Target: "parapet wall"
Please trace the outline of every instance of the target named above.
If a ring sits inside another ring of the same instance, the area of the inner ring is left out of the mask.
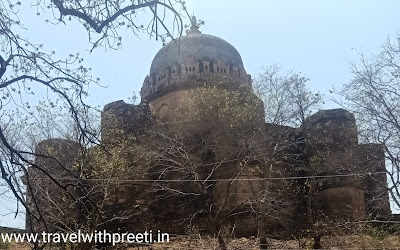
[[[101,135],[102,143],[106,145],[116,143],[121,143],[121,140],[135,140],[136,136],[144,132],[147,126],[151,125],[151,116],[150,109],[148,105],[143,103],[138,105],[126,104],[123,100],[114,102],[110,103],[105,106],[101,115]]]

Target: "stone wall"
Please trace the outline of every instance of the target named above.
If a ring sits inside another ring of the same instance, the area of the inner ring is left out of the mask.
[[[373,211],[382,214],[390,213],[387,193],[384,188],[379,187],[363,175],[358,176],[353,174],[369,171],[384,170],[383,154],[376,145],[358,145],[357,130],[354,117],[351,113],[341,109],[320,111],[307,119],[299,129],[271,124],[265,124],[265,132],[259,135],[260,139],[265,141],[262,148],[264,157],[259,163],[254,162],[241,171],[237,178],[249,180],[233,182],[228,189],[225,181],[216,182],[214,186],[213,198],[215,208],[226,202],[224,210],[231,210],[242,205],[241,216],[231,216],[226,225],[230,227],[236,226],[235,235],[254,235],[256,229],[259,225],[259,218],[249,211],[257,211],[261,209],[269,218],[264,221],[266,232],[277,237],[294,235],[307,225],[307,207],[311,203],[313,214],[317,220],[323,218],[333,221],[362,220]],[[201,207],[200,200],[190,202],[184,200],[170,199],[162,202],[154,203],[149,216],[158,221],[160,226],[166,223],[184,218]],[[151,104],[151,110],[157,110],[164,105],[170,108],[178,106],[182,98],[187,98],[188,93],[185,89],[179,92],[173,92]],[[215,173],[214,178],[223,179],[230,178],[233,164],[225,164]],[[311,194],[310,187],[311,179],[301,178],[289,179],[293,177],[314,176],[337,175],[337,177],[317,178]],[[201,224],[201,220],[207,220],[200,215],[194,220],[203,232],[209,230]],[[180,228],[178,224],[169,229],[178,232],[185,232],[184,228]],[[264,209],[259,206],[263,195],[267,195]],[[191,204],[190,210],[186,205],[179,208],[179,204]],[[126,121],[119,124],[129,124],[129,118],[124,117]],[[279,178],[274,181],[260,179],[267,178]],[[132,132],[124,132],[125,137]],[[133,128],[141,126],[133,124]],[[133,116],[128,112],[128,117]],[[371,160],[372,155],[375,159]]]
[[[357,164],[356,168],[360,171],[367,174],[366,179],[366,184],[365,199],[367,214],[372,218],[386,218],[391,215],[391,212],[389,200],[389,194],[387,189],[388,185],[387,180],[385,161],[383,146],[378,144],[361,144],[358,146],[357,159]],[[374,173],[370,175],[367,173]]]
[[[238,215],[232,215],[225,222],[226,227],[235,228],[234,233],[238,236],[255,235],[261,224],[268,234],[277,237],[289,237],[297,234],[308,225],[307,212],[311,209],[315,218],[329,218],[329,220],[360,220],[372,215],[390,215],[389,198],[385,187],[386,175],[373,176],[385,185],[381,186],[363,173],[385,171],[383,149],[378,145],[359,145],[355,120],[353,114],[341,109],[320,111],[307,119],[299,129],[260,122],[250,131],[263,130],[256,136],[262,143],[253,149],[260,157],[249,162],[235,177],[242,180],[233,182],[227,190],[227,181],[221,180],[231,178],[237,163],[224,163],[211,177],[217,181],[210,185],[214,212],[225,202],[224,211],[232,210]],[[112,229],[123,228],[132,229],[132,224],[153,228],[157,227],[172,233],[188,233],[187,222],[192,221],[190,225],[198,227],[201,232],[212,232],[209,222],[203,213],[191,218],[206,202],[205,198],[196,198],[185,196],[161,199],[164,191],[143,192],[151,189],[153,184],[139,185],[119,184],[106,205],[109,216],[115,211],[124,211],[134,207],[146,209],[129,219],[131,223],[117,220],[106,226]],[[132,105],[119,101],[106,105],[102,114],[102,141],[107,147],[112,148],[125,143],[132,145],[140,142],[140,137],[146,135],[146,129],[155,123],[150,110],[161,110],[164,105],[170,108],[178,105],[189,93],[185,90],[170,93],[150,104]],[[38,144],[37,153],[53,154],[65,165],[71,167],[77,156],[77,147],[72,143],[60,140],[53,140]],[[232,138],[224,144],[228,153],[242,148],[251,134],[243,134],[242,137]],[[38,158],[37,164],[53,171],[55,162]],[[183,183],[175,183],[172,187],[190,193],[190,186]],[[160,171],[162,166],[155,163],[153,168],[148,172]],[[177,179],[182,178],[173,174],[165,179]],[[330,176],[325,178],[304,178],[308,176]],[[259,210],[266,216],[259,216]],[[148,178],[156,178],[149,173]],[[57,174],[66,175],[62,171]]]
[[[40,142],[35,149],[35,166],[29,167],[27,176],[24,176],[24,183],[28,186],[27,191],[27,203],[29,208],[35,216],[31,216],[31,221],[27,215],[26,220],[26,229],[29,231],[33,230],[40,231],[45,229],[42,221],[37,221],[34,217],[40,218],[41,215],[51,227],[53,229],[58,227],[62,228],[66,226],[70,223],[74,223],[80,219],[77,213],[70,213],[71,208],[78,209],[75,205],[66,201],[66,196],[69,196],[69,192],[72,194],[76,193],[74,181],[79,174],[81,170],[77,162],[81,149],[79,144],[70,140],[58,139],[50,139]],[[69,183],[73,184],[66,189],[68,190],[63,190],[60,185],[64,186]],[[58,211],[57,216],[54,212]],[[54,207],[56,203],[58,207]]]
[[[115,143],[119,144],[123,140],[135,140],[136,137],[144,132],[147,126],[150,126],[151,122],[151,115],[149,106],[146,104],[134,105],[125,103],[125,102],[121,100],[119,101],[113,102],[106,105],[103,110],[101,117],[101,137],[102,143],[106,145]]]
[[[308,118],[304,123],[301,128],[307,136],[308,148],[307,159],[308,157],[308,173],[312,176],[330,176],[326,178],[316,178],[313,189],[312,208],[315,214],[331,217],[336,220],[338,219],[347,220],[347,219],[356,220],[362,219],[366,217],[364,200],[364,194],[366,187],[365,178],[352,175],[358,173],[356,168],[358,140],[357,135],[357,128],[354,116],[350,113],[342,109],[335,109],[333,110],[324,110],[317,113]]]

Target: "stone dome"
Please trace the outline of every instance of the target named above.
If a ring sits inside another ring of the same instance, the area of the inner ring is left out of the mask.
[[[218,37],[201,33],[198,29],[195,17],[193,18],[191,27],[187,35],[172,41],[162,47],[155,56],[152,62],[149,75],[145,79],[141,91],[142,100],[151,101],[160,97],[178,88],[188,88],[206,83],[218,83],[232,85],[247,85],[251,86],[251,76],[247,74],[244,68],[242,59],[238,51],[229,43]]]
[[[177,64],[180,65],[186,62],[211,61],[223,60],[227,63],[239,67],[243,67],[243,63],[239,52],[230,44],[221,38],[211,35],[199,33],[189,33],[188,35],[183,37],[179,40],[170,42],[161,48],[154,58],[151,65],[150,74],[157,73],[160,68],[167,67],[172,67]]]

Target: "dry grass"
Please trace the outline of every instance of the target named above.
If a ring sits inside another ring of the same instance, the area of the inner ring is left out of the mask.
[[[322,245],[325,249],[349,249],[353,250],[382,249],[396,249],[400,250],[400,236],[373,237],[368,235],[353,235],[349,236],[322,237],[321,241]],[[170,243],[159,243],[151,246],[152,250],[195,250],[199,249],[210,250],[218,250],[218,243],[215,238],[207,237],[203,237],[196,235],[198,236],[183,236],[171,238]],[[271,249],[311,249],[312,241],[313,240],[307,239],[283,241],[271,239],[268,240]],[[258,250],[258,240],[252,237],[253,238],[227,239],[227,243],[228,249],[233,250],[245,249],[248,250]],[[21,250],[26,250],[31,249],[28,245],[11,243],[7,248],[2,248],[0,245],[0,249]],[[151,248],[145,247],[126,247],[120,246],[113,249],[124,250],[147,250]]]
[[[21,243],[7,243],[9,244],[0,245],[0,249],[17,250],[31,250],[31,249],[30,245]]]
[[[400,236],[389,236],[382,238],[374,237],[366,235],[354,235],[350,236],[324,237],[321,240],[322,246],[326,249],[350,249],[354,250],[359,249],[400,249]],[[191,236],[192,237],[178,237],[174,238],[168,243],[159,243],[152,246],[152,249],[158,249],[156,250],[167,249],[175,250],[182,249],[192,250],[196,249],[213,250],[218,249],[218,243],[216,239],[207,237],[203,238]],[[311,239],[307,239],[283,241],[271,239],[268,240],[271,249],[311,249],[312,243],[313,243]],[[235,250],[239,249],[258,250],[258,240],[254,238],[247,239],[246,238],[227,240],[228,249]],[[127,248],[130,250],[136,250],[139,248]]]

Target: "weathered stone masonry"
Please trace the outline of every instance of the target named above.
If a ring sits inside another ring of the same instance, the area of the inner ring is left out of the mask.
[[[293,216],[298,216],[298,224],[302,224],[308,209],[312,209],[315,215],[340,220],[360,220],[370,217],[383,217],[391,214],[387,190],[372,180],[372,176],[364,175],[356,176],[352,173],[372,173],[385,171],[384,153],[381,145],[371,144],[359,144],[357,136],[357,128],[354,116],[346,110],[336,109],[332,110],[322,110],[308,118],[298,129],[270,124],[262,124],[264,135],[270,138],[267,143],[270,148],[285,146],[285,152],[293,156],[273,166],[274,172],[271,176],[283,177],[324,176],[338,175],[337,177],[317,178],[312,196],[309,196],[304,179],[297,179],[292,182],[288,190],[279,196],[287,197],[287,201],[294,212]],[[166,116],[182,103],[192,90],[205,84],[230,88],[231,86],[251,88],[251,76],[247,74],[240,55],[234,47],[220,38],[211,35],[201,34],[194,22],[188,35],[165,45],[156,55],[151,66],[150,73],[145,79],[141,90],[142,104],[132,105],[119,101],[107,104],[104,109],[102,117],[102,140],[105,145],[112,145],[130,137],[137,137],[151,124],[153,115]],[[247,168],[242,174],[243,178],[260,179],[260,181],[239,183],[234,196],[230,197],[231,207],[247,198],[256,199],[263,187],[260,173]],[[175,212],[174,204],[165,205],[162,209],[156,209],[149,216],[163,221],[178,224],[176,220],[181,215]],[[251,215],[242,215],[247,217],[236,218],[243,235],[254,235],[257,231],[257,223]],[[138,187],[125,186],[124,197],[115,200],[116,208],[123,209],[123,204],[131,200],[137,200]],[[57,150],[53,152],[55,157],[66,150],[71,154],[70,143],[65,141],[57,141]],[[218,200],[224,198],[224,192],[220,190],[218,181],[214,186],[214,203],[218,204]],[[386,183],[386,175],[373,176],[382,183]],[[178,229],[180,225],[175,225],[175,230],[169,225],[167,229],[182,232]],[[270,221],[278,228],[282,228],[278,221]],[[41,153],[43,147],[38,147]],[[272,187],[271,191],[278,190]]]

